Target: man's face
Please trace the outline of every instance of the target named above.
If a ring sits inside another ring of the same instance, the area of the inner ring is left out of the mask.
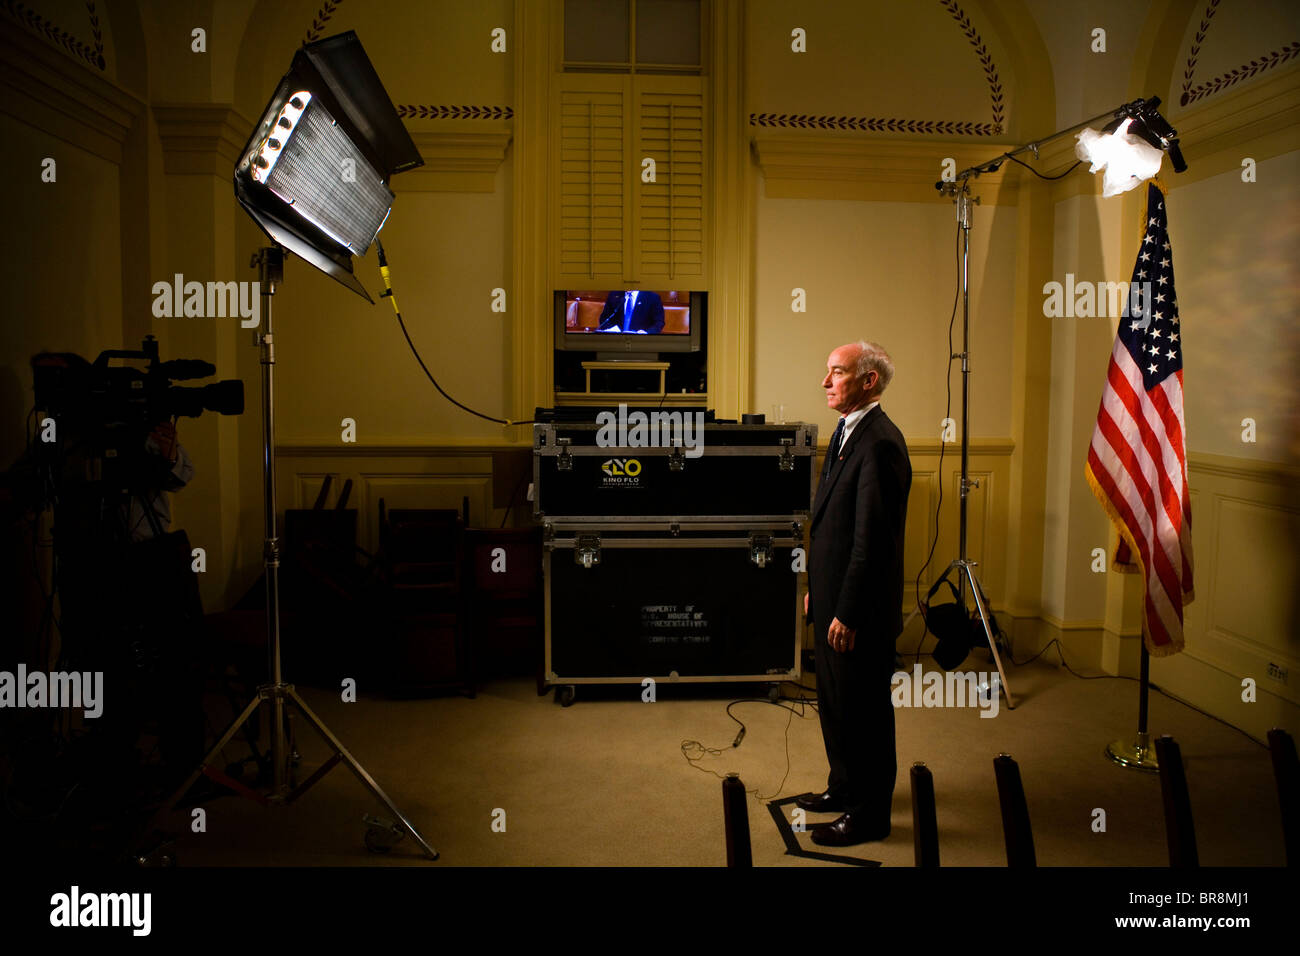
[[[854,345],[839,347],[830,354],[827,364],[827,373],[821,385],[826,391],[828,407],[842,414],[847,414],[867,404],[870,389],[874,384],[877,373],[872,369],[860,381],[856,376],[856,365],[861,350]]]

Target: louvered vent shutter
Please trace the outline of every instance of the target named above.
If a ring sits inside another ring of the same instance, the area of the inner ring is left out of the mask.
[[[571,277],[615,277],[621,281],[628,262],[626,213],[628,173],[625,142],[627,129],[628,97],[624,90],[569,90],[560,92],[560,113],[559,272]]]
[[[705,235],[703,95],[697,90],[687,92],[639,91],[638,104],[635,222],[637,231],[637,271],[643,282],[651,277],[678,280],[689,278],[697,280],[703,276]],[[655,182],[644,182],[639,170],[644,157],[654,158],[656,166]]]

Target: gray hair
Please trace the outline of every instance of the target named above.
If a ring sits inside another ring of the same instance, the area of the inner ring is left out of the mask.
[[[881,345],[860,340],[855,344],[861,349],[856,365],[856,375],[859,380],[863,379],[869,371],[874,370],[878,373],[878,384],[877,393],[883,393],[892,380],[894,373],[894,366],[891,358]]]

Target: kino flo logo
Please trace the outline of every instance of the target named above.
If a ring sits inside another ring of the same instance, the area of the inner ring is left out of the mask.
[[[605,476],[602,482],[604,487],[639,487],[640,483],[639,478],[642,468],[640,461],[634,458],[611,458],[602,463],[601,468]]]

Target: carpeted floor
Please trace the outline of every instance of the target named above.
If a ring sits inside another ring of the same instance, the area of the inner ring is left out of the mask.
[[[748,805],[754,864],[762,866],[836,866],[832,863],[788,855],[766,801],[824,787],[826,764],[816,713],[808,706],[801,717],[764,699],[732,708],[748,729],[740,748],[730,747],[739,728],[724,712],[737,687],[659,686],[656,702],[642,703],[640,686],[579,687],[573,707],[561,707],[524,678],[487,684],[473,700],[462,697],[397,700],[366,696],[347,704],[334,692],[303,688],[308,702],[441,854],[439,863],[426,863],[408,836],[386,855],[365,850],[363,816],[387,814],[345,767],[338,766],[292,807],[269,808],[226,795],[205,802],[206,832],[192,833],[189,810],[172,816],[178,865],[720,866],[726,863],[720,777],[736,771],[754,795]],[[977,709],[898,709],[897,714],[898,777],[889,839],[835,852],[897,866],[913,865],[909,767],[920,760],[934,773],[942,865],[1004,867],[1006,863],[992,759],[1006,751],[1020,763],[1040,866],[1167,866],[1159,776],[1120,769],[1102,755],[1109,740],[1132,737],[1137,687],[1131,680],[1081,680],[1050,664],[1035,663],[1008,673],[1019,706],[982,720]],[[1184,754],[1202,866],[1279,866],[1285,864],[1278,804],[1268,750],[1229,727],[1153,691],[1150,728],[1176,737]],[[297,735],[306,775],[329,754],[324,744],[300,721]],[[966,669],[988,669],[987,656],[973,655]],[[804,848],[817,851],[806,831],[797,837]],[[1104,810],[1105,831],[1096,829],[1097,809]],[[226,751],[232,760],[243,755],[234,743]]]

